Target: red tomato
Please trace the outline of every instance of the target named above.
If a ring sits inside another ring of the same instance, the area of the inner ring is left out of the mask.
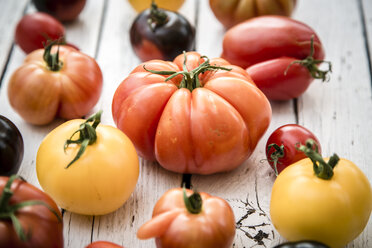
[[[32,0],[36,8],[40,11],[45,12],[55,17],[61,21],[71,21],[77,18],[80,13],[83,9],[86,3],[86,0]]]
[[[65,35],[65,30],[62,24],[57,20],[53,17],[45,13],[38,12],[29,14],[22,17],[22,19],[18,22],[15,33],[15,41],[25,53],[29,53],[35,50],[40,48],[44,48],[44,44],[49,40],[54,40],[63,39]]]
[[[13,177],[0,177],[0,190],[1,194],[0,207],[0,247],[23,248],[63,248],[63,230],[62,217],[59,209],[53,200],[46,194],[32,185],[24,181],[16,179]],[[22,228],[21,232],[24,236],[20,236],[16,231],[15,221],[10,219],[10,215],[15,216]],[[14,211],[15,205],[22,204],[28,205],[19,208]],[[27,204],[26,202],[30,203],[30,201],[41,201],[34,204]],[[10,187],[10,192],[5,192],[4,189]],[[20,238],[23,237],[23,242]]]
[[[233,64],[246,68],[255,83],[265,94],[270,100],[287,100],[298,97],[307,89],[313,78],[320,78],[325,80],[328,71],[322,71],[316,66],[324,60],[324,51],[321,43],[317,35],[310,27],[303,23],[286,17],[274,16],[265,16],[251,19],[235,26],[225,34],[223,44],[223,52],[221,56]]]
[[[228,248],[232,245],[235,234],[235,221],[233,211],[227,202],[221,198],[212,196],[203,192],[197,193],[190,190],[184,191],[180,188],[176,188],[168,191],[158,200],[153,210],[152,219],[141,226],[137,233],[138,239],[144,239],[155,238],[157,248],[187,248],[191,247],[214,248]]]
[[[46,49],[39,49],[28,55],[25,59],[24,64],[19,67],[12,75],[8,87],[8,96],[10,104],[18,113],[23,119],[32,124],[40,125],[49,123],[56,117],[67,119],[79,118],[85,115],[94,107],[100,96],[103,78],[99,66],[94,59],[68,46],[59,46],[59,62],[51,62],[52,58],[57,58],[50,53],[57,53],[57,48],[55,45],[51,52]],[[45,56],[48,52],[49,56]]]
[[[105,241],[96,241],[92,243],[85,247],[86,248],[125,248],[122,246],[118,245],[111,242]]]
[[[298,161],[307,157],[304,153],[295,148],[300,144],[305,144],[308,139],[313,139],[318,145],[318,152],[321,153],[321,149],[319,141],[313,133],[304,127],[296,124],[288,124],[280,127],[275,130],[270,136],[266,144],[266,156],[269,163],[276,173],[277,175],[284,169],[290,165]]]
[[[271,118],[271,107],[266,97],[254,84],[244,70],[235,66],[229,65],[227,61],[221,59],[207,60],[195,52],[190,52],[183,55],[179,55],[173,62],[157,60],[146,62],[136,67],[128,77],[124,79],[117,89],[113,98],[112,109],[113,117],[116,124],[133,142],[139,155],[149,160],[157,160],[162,167],[175,172],[187,173],[210,174],[234,169],[249,157],[267,128]],[[181,74],[165,82],[165,76],[154,74],[144,69],[171,71],[179,72],[183,70],[184,56],[189,73],[183,72],[187,79],[183,80]],[[204,71],[212,65],[217,66],[222,63],[226,68],[233,68],[230,72],[225,70],[209,71],[198,75],[197,70]]]

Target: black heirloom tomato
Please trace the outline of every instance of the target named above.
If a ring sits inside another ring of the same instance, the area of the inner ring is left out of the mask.
[[[9,175],[17,173],[23,158],[24,149],[24,145],[22,136],[17,127],[8,119],[0,114],[0,175],[5,176],[9,176]]]
[[[151,8],[145,10],[138,15],[131,26],[130,33],[130,40],[134,51],[139,58],[143,61],[147,61],[152,59],[171,60],[184,51],[189,51],[194,50],[195,36],[195,30],[185,17],[176,12],[163,9],[159,9],[155,3],[152,3]]]
[[[278,245],[272,248],[328,248],[330,247],[322,243],[315,241],[298,241],[296,242],[289,242]]]
[[[40,12],[45,12],[57,18],[58,20],[63,21],[71,21],[77,18],[80,13],[83,9],[86,3],[86,0],[32,0],[37,10],[42,11]]]

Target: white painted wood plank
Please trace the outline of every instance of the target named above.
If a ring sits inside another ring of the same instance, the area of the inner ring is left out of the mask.
[[[193,175],[191,179],[193,185],[196,189],[224,198],[229,202],[233,209],[238,228],[236,234],[233,247],[250,247],[264,245],[270,248],[279,238],[279,234],[276,232],[271,224],[269,214],[269,205],[271,189],[275,176],[268,163],[265,160],[265,148],[266,142],[270,134],[277,128],[282,125],[296,122],[293,101],[286,102],[271,102],[272,108],[272,121],[267,131],[258,144],[256,150],[249,159],[234,171],[208,176],[201,176]],[[225,31],[222,24],[218,23],[210,9],[208,1],[200,1],[200,7],[198,23],[197,44],[198,51],[202,54],[212,57],[219,57],[222,51],[222,45],[223,35]]]
[[[120,244],[126,247],[155,247],[154,240],[141,241],[136,238],[136,233],[140,226],[146,222],[151,218],[153,208],[158,199],[170,188],[179,187],[183,176],[164,170],[156,163],[140,159],[140,176],[135,191],[125,204],[118,210],[108,215],[94,217],[93,241],[100,240],[106,240]],[[132,50],[129,38],[129,30],[133,21],[137,14],[131,7],[127,1],[119,0],[110,0],[108,3],[106,17],[103,29],[102,38],[97,59],[102,68],[104,75],[104,81],[105,85],[103,91],[98,107],[104,110],[103,118],[105,122],[114,125],[112,117],[111,108],[112,99],[115,91],[118,86],[134,67],[141,63]],[[190,22],[193,22],[194,16],[194,0],[186,2],[181,9],[180,12],[187,16]]]
[[[319,35],[325,47],[326,59],[333,62],[333,71],[330,82],[325,84],[313,83],[305,95],[299,99],[298,105],[299,113],[299,122],[314,131],[321,141],[323,154],[329,156],[335,152],[341,157],[349,159],[359,166],[361,170],[365,173],[371,182],[372,178],[372,171],[370,167],[370,162],[372,158],[369,147],[369,143],[372,139],[371,127],[372,123],[372,104],[371,85],[366,52],[363,39],[361,18],[357,1],[341,0],[324,1],[319,0],[315,1],[302,1],[299,5],[295,17],[313,27]],[[347,247],[371,247],[372,229],[372,223],[370,219],[367,227],[361,236]],[[321,8],[315,6],[323,6]]]
[[[11,49],[12,45],[14,41],[14,36],[15,28],[17,24],[19,19],[22,17],[23,13],[28,1],[26,0],[12,1],[4,0],[0,0],[0,66],[1,70],[0,71],[1,76],[6,65],[9,53]]]
[[[12,120],[19,129],[23,136],[25,147],[24,158],[19,173],[22,176],[34,185],[40,188],[37,178],[35,168],[35,159],[38,148],[42,140],[52,129],[61,124],[64,120],[55,120],[50,124],[43,126],[35,126],[27,124],[21,117],[16,114],[10,106],[7,95],[7,87],[10,76],[16,68],[22,64],[26,55],[20,49],[16,44],[10,59],[7,70],[4,76],[0,93],[0,113]],[[89,0],[81,14],[76,22],[69,23],[66,27],[66,34],[70,42],[74,43],[79,46],[82,51],[94,58],[96,49],[103,7],[103,0]],[[89,216],[82,216],[66,212],[63,217],[64,223],[64,233],[65,247],[84,247],[91,241],[91,233],[93,221],[93,217]],[[32,4],[30,5],[26,12],[29,13],[36,11]],[[9,27],[9,31],[14,32],[14,27]],[[18,3],[18,1],[7,1],[7,3]]]
[[[361,0],[362,4],[361,7],[363,7],[363,11],[365,20],[366,30],[367,33],[366,33],[368,41],[369,53],[370,61],[372,61],[372,1],[368,0]],[[370,64],[370,69],[372,72],[372,64]]]

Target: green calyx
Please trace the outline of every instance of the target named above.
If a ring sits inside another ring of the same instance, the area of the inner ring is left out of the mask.
[[[270,154],[270,158],[269,161],[273,163],[276,176],[278,176],[277,164],[280,163],[279,160],[279,159],[284,157],[285,156],[284,145],[282,145],[280,146],[275,143],[271,143],[273,144],[269,144],[267,148],[267,154],[269,154],[269,152],[272,148],[276,149]]]
[[[294,64],[299,64],[307,68],[311,75],[314,79],[322,79],[323,83],[325,81],[329,81],[329,73],[332,72],[332,65],[330,61],[318,60],[317,60],[313,58],[314,52],[314,35],[312,35],[310,43],[310,52],[309,56],[302,60],[297,60],[290,63],[284,73],[286,75],[290,67]],[[323,62],[328,64],[328,69],[326,70],[321,70],[318,68],[318,64],[323,63]]]
[[[84,123],[80,124],[80,125],[79,129],[74,132],[71,136],[70,139],[66,140],[65,145],[64,143],[64,148],[65,152],[66,150],[70,144],[76,144],[80,145],[80,148],[77,154],[73,160],[64,168],[68,168],[83,155],[88,145],[91,145],[95,143],[97,139],[96,129],[101,120],[101,118],[102,110],[94,114],[87,119]],[[79,138],[75,140],[72,140],[72,137],[77,133],[79,133]],[[89,123],[92,122],[92,124]]]
[[[147,22],[151,30],[154,32],[156,28],[163,25],[168,22],[168,17],[165,11],[161,9],[159,9],[154,0],[153,0],[151,4],[150,11],[150,16],[147,20]]]
[[[197,88],[202,87],[199,78],[199,74],[201,74],[207,71],[224,70],[229,71],[232,69],[223,67],[212,65],[209,63],[209,59],[205,56],[201,56],[201,58],[205,59],[205,61],[193,70],[189,71],[186,65],[187,56],[185,51],[184,54],[183,71],[158,71],[146,69],[145,65],[142,67],[147,71],[155,74],[164,75],[171,75],[164,80],[168,81],[179,75],[180,75],[184,76],[179,86],[179,88],[186,88],[190,90],[191,91]]]
[[[16,217],[16,212],[20,209],[28,206],[39,205],[45,206],[47,208],[56,216],[59,222],[63,221],[62,220],[58,213],[51,207],[43,201],[36,200],[32,200],[26,201],[11,205],[9,204],[10,200],[14,193],[11,189],[11,186],[15,179],[20,178],[22,181],[23,179],[16,175],[11,175],[3,189],[0,199],[0,219],[10,219],[12,222],[15,231],[20,239],[25,242],[30,239],[30,233],[26,234],[20,223],[17,216]]]
[[[331,179],[334,173],[333,172],[334,167],[335,167],[340,159],[339,158],[337,154],[333,154],[330,158],[328,162],[329,163],[325,162],[321,155],[318,152],[318,147],[317,143],[313,140],[312,139],[308,139],[305,145],[300,144],[295,148],[305,153],[306,156],[310,158],[313,164],[313,166],[314,172],[316,176],[322,179],[328,180]]]
[[[60,43],[56,40],[54,41],[48,42],[44,50],[43,58],[46,63],[49,70],[54,71],[58,71],[62,68],[63,64],[63,62],[59,60],[59,45]],[[53,45],[54,45],[57,44],[58,46],[57,52],[53,54],[51,52]]]
[[[188,197],[186,193],[186,190],[184,186],[183,189],[183,195],[185,206],[189,213],[194,214],[198,214],[201,212],[202,208],[202,199],[200,195],[197,191],[194,191],[193,194]]]

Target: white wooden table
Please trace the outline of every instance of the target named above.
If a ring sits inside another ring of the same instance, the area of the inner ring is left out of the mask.
[[[270,223],[269,210],[270,193],[275,176],[269,165],[261,160],[265,158],[264,147],[267,139],[273,130],[281,125],[289,123],[298,123],[313,131],[321,142],[324,154],[329,155],[335,152],[340,156],[354,161],[372,182],[372,171],[371,167],[372,155],[370,143],[372,139],[371,53],[372,49],[372,0],[299,0],[293,17],[309,25],[317,32],[325,47],[326,59],[333,62],[333,71],[330,82],[324,83],[315,80],[305,94],[296,100],[284,102],[272,102],[273,115],[270,127],[258,145],[253,155],[237,169],[232,172],[207,176],[191,175],[191,184],[199,190],[225,198],[233,207],[238,228],[233,247],[271,247],[284,241]],[[114,125],[111,114],[111,103],[114,92],[121,81],[140,62],[131,49],[128,35],[131,24],[137,14],[130,6],[126,0],[88,0],[84,10],[76,21],[66,25],[68,40],[98,61],[104,76],[104,88],[99,102],[92,112],[103,108],[102,123]],[[63,216],[65,247],[76,248],[84,247],[92,241],[107,240],[132,248],[155,247],[154,240],[141,241],[136,238],[137,229],[151,217],[153,206],[161,195],[170,188],[179,187],[182,181],[182,175],[166,171],[155,163],[140,160],[140,177],[135,191],[125,205],[113,213],[103,216],[82,216],[65,211]],[[57,120],[46,126],[33,126],[26,123],[10,108],[6,92],[7,86],[11,74],[22,62],[26,56],[14,42],[15,25],[24,13],[36,11],[29,0],[0,0],[0,113],[13,121],[20,130],[24,138],[25,148],[24,158],[19,173],[29,182],[39,187],[35,169],[35,160],[38,147],[45,135],[63,121]],[[196,25],[197,35],[196,50],[209,57],[218,57],[221,53],[224,30],[211,11],[207,0],[186,0],[180,12]],[[372,220],[362,234],[347,247],[372,247]]]

